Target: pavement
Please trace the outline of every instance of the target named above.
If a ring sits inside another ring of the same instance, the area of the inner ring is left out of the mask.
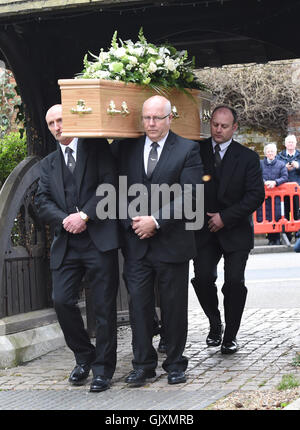
[[[139,388],[131,388],[123,381],[132,368],[131,331],[130,326],[119,326],[118,331],[118,359],[116,371],[110,389],[101,393],[89,393],[89,386],[93,375],[90,375],[86,384],[80,387],[70,386],[68,382],[69,374],[74,365],[73,353],[65,346],[17,367],[0,370],[0,410],[89,410],[106,411],[105,420],[115,420],[114,424],[120,424],[124,411],[131,411],[130,416],[133,417],[133,411],[177,411],[199,411],[207,408],[219,399],[237,390],[247,391],[275,389],[285,374],[294,374],[300,382],[300,368],[292,365],[299,350],[300,330],[300,306],[296,299],[294,306],[272,308],[259,306],[246,306],[238,337],[239,351],[232,355],[222,355],[219,348],[207,348],[205,341],[208,331],[208,322],[201,309],[191,286],[189,305],[189,329],[185,355],[189,357],[189,363],[187,371],[187,383],[178,385],[167,385],[167,375],[160,366],[165,356],[160,353],[156,379]],[[300,410],[300,399],[286,407],[287,410]],[[159,337],[155,336],[153,345],[158,346]],[[126,422],[130,427],[135,427],[134,422]],[[182,417],[188,420],[188,414]]]

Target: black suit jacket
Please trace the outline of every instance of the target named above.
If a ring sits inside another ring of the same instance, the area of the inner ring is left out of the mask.
[[[123,227],[124,237],[124,253],[126,257],[142,258],[147,251],[150,243],[160,261],[172,263],[187,261],[195,256],[196,250],[194,232],[186,230],[185,226],[187,219],[166,219],[162,212],[161,201],[157,213],[149,212],[143,215],[154,215],[158,222],[160,227],[152,238],[140,240],[131,227],[131,221],[129,217],[120,220]],[[195,184],[202,184],[202,165],[199,152],[199,147],[197,143],[183,138],[170,131],[155,169],[152,176],[151,184],[166,184],[170,186],[174,184],[193,184],[193,198],[195,198]],[[145,136],[138,139],[128,139],[113,143],[112,149],[117,157],[119,174],[127,178],[127,189],[134,184],[142,184],[145,175],[144,160],[144,148]],[[136,197],[128,197],[127,205]],[[170,207],[171,215],[174,209],[172,200]]]
[[[204,228],[196,233],[198,246],[205,246],[205,242],[211,239],[212,235],[216,235],[223,249],[228,252],[240,250],[250,250],[254,245],[254,237],[252,213],[261,205],[264,200],[265,194],[261,168],[258,154],[246,147],[233,140],[226,152],[222,162],[219,185],[217,187],[216,174],[214,164],[214,157],[211,140],[211,138],[199,142],[201,158],[204,166],[204,175],[208,175],[211,179],[205,182],[205,213],[210,212],[220,212],[224,227],[215,233],[210,233],[207,226],[208,216],[205,217]]]
[[[102,139],[79,139],[78,141],[75,178],[79,205],[78,210],[85,212],[90,218],[87,224],[87,229],[91,239],[99,251],[105,252],[119,247],[118,228],[117,220],[101,220],[97,218],[96,211],[96,206],[100,199],[96,194],[96,190],[99,184],[104,183],[108,183],[117,187],[117,175],[115,163],[110,151],[109,146],[107,141]],[[62,263],[67,247],[67,240],[68,234],[62,225],[63,219],[68,216],[64,188],[62,166],[62,152],[58,144],[58,149],[44,158],[40,164],[40,177],[39,184],[36,196],[36,200],[40,217],[54,229],[54,238],[51,246],[50,261],[50,267],[54,269],[58,268]]]

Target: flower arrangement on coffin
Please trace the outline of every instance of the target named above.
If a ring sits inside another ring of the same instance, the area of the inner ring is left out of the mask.
[[[185,88],[205,90],[205,85],[200,82],[194,73],[194,58],[189,61],[187,50],[177,51],[174,47],[167,45],[155,46],[154,44],[148,43],[141,28],[138,35],[138,41],[134,43],[131,40],[123,41],[119,38],[120,44],[117,40],[117,30],[113,36],[110,49],[105,52],[102,48],[98,56],[90,53],[92,59],[88,61],[88,53],[84,58],[84,70],[75,78],[86,79],[101,79],[119,81],[149,86],[159,93],[164,94],[168,91],[168,88],[176,88],[185,91]]]

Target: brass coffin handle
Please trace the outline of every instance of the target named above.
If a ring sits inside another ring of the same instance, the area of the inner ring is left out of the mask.
[[[120,114],[123,116],[126,116],[130,114],[127,104],[125,101],[122,102],[120,110],[116,109],[115,101],[111,100],[107,109],[107,113],[111,115]]]
[[[85,102],[84,100],[78,100],[77,102],[77,106],[75,108],[71,108],[71,113],[74,114],[79,114],[79,115],[83,114],[87,114],[92,113],[92,108],[86,107]]]
[[[174,106],[176,105],[172,106],[171,111],[173,115],[173,119],[177,119],[181,117],[180,116],[178,113],[176,106]]]
[[[202,114],[202,118],[203,122],[209,122],[211,118],[211,110],[209,109],[203,109]]]

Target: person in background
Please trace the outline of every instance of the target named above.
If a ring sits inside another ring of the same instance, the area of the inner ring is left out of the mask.
[[[269,189],[273,189],[278,186],[288,181],[288,172],[287,168],[283,162],[276,158],[277,152],[277,147],[275,143],[272,143],[265,145],[264,150],[265,157],[261,162],[264,184]],[[269,245],[280,245],[280,233],[269,233],[267,236],[269,241]],[[266,218],[270,222],[272,219],[272,209],[271,198],[269,197],[265,200]],[[280,197],[276,196],[275,199],[275,220],[278,221],[281,217],[281,210]],[[257,221],[260,222],[262,221],[262,206],[257,211]]]
[[[287,168],[288,172],[288,182],[295,182],[300,185],[300,151],[296,149],[297,139],[295,135],[288,135],[285,139],[285,149],[278,154],[277,157],[279,160],[284,162]],[[293,212],[294,220],[300,219],[299,208],[299,196],[293,196]],[[285,216],[289,221],[291,218],[290,199],[288,197],[284,199],[285,211]],[[287,236],[291,242],[292,237],[292,233],[287,233]],[[296,237],[299,236],[299,232],[296,233]]]

